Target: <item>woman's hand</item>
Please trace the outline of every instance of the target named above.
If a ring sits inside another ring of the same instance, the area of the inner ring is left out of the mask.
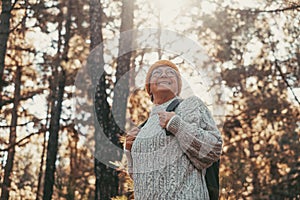
[[[159,119],[159,123],[162,128],[166,128],[167,125],[170,119],[174,116],[175,116],[175,112],[171,112],[162,111],[158,112]]]
[[[125,148],[126,150],[131,151],[132,145],[140,129],[136,127],[132,129],[127,133],[126,138]]]

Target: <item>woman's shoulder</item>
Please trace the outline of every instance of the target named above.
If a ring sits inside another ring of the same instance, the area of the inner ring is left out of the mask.
[[[198,96],[194,95],[191,96],[185,99],[183,99],[183,102],[190,102],[199,103],[203,103],[203,102]]]
[[[185,99],[183,99],[183,100],[178,107],[179,110],[184,111],[190,112],[196,109],[201,109],[205,110],[206,108],[206,106],[204,102],[198,97],[194,95],[189,97]]]

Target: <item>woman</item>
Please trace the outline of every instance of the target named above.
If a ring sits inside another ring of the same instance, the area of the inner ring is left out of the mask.
[[[174,112],[165,112],[167,107],[180,93],[182,85],[181,77],[177,66],[172,62],[165,60],[160,60],[153,64],[148,71],[146,78],[146,90],[150,96],[154,106],[151,111],[150,116],[145,125],[141,129],[137,128],[132,129],[126,136],[125,150],[128,161],[129,172],[134,181],[134,187],[135,199],[140,200],[166,199],[175,200],[173,199],[202,200],[209,199],[208,191],[205,180],[205,169],[220,157],[222,146],[222,138],[209,111],[202,101],[196,96],[189,97],[181,102]],[[166,135],[166,130],[172,133],[170,136]]]

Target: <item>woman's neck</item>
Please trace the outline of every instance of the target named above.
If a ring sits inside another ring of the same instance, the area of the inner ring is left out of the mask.
[[[153,103],[156,104],[162,104],[174,98],[175,97],[174,93],[173,95],[160,95],[154,96],[154,100]]]

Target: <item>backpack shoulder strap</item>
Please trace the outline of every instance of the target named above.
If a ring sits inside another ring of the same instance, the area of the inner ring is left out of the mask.
[[[210,166],[206,170],[205,178],[207,187],[209,194],[210,199],[213,200],[218,200],[219,198],[219,170],[220,160],[219,160],[215,162]]]
[[[139,129],[141,129],[146,123],[148,119],[146,119],[143,123],[138,126]]]
[[[174,99],[168,106],[166,109],[167,112],[170,112],[175,111],[175,110],[178,106],[183,100],[184,99]],[[167,136],[172,135],[172,133],[166,129],[165,128],[166,134]]]
[[[168,106],[166,109],[166,111],[170,112],[175,111],[175,110],[179,104],[184,100],[182,99],[174,99]],[[148,119],[146,119],[143,123],[138,126],[139,129],[141,129],[146,123]],[[167,130],[166,133],[167,131],[167,135],[170,135],[171,133],[170,134]]]
[[[166,109],[166,111],[170,112],[175,111],[175,110],[179,104],[184,100],[182,99],[174,99],[168,106]]]

